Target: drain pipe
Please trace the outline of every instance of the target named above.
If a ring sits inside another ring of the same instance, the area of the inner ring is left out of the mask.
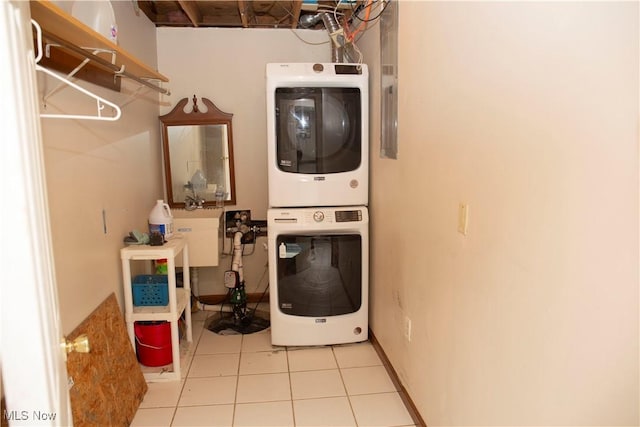
[[[234,235],[234,246],[232,264],[232,271],[238,272],[239,283],[242,283],[244,279],[243,272],[242,249],[242,241],[241,241],[243,234],[241,231],[237,231]],[[199,310],[206,311],[214,311],[233,312],[233,304],[217,304],[211,305],[202,303],[198,300],[196,300],[196,305]],[[197,277],[196,282],[197,284]]]
[[[190,276],[191,288],[195,296],[195,305],[198,310],[203,311],[216,311],[231,312],[233,307],[223,304],[207,304],[200,302],[197,296],[199,295],[199,272],[198,267],[190,268]]]
[[[242,251],[242,241],[243,231],[237,231],[234,235],[234,245],[232,262],[232,266],[231,270],[237,272],[239,279],[239,284],[244,282],[243,270]]]
[[[233,309],[232,305],[228,304],[205,304],[197,300],[196,303],[197,308],[201,311],[231,312],[234,310]]]

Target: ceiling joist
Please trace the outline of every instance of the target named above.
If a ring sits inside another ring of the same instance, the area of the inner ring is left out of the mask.
[[[191,1],[179,0],[178,3],[193,25],[194,27],[198,27],[202,20],[202,16],[200,10],[197,6],[195,2]]]
[[[141,10],[157,26],[194,27],[222,27],[292,29],[300,28],[299,21],[301,14],[310,13],[317,13],[313,10],[303,10],[303,0],[237,0],[233,1],[217,0],[140,0],[136,2]],[[338,5],[339,1],[330,1],[318,0],[316,6],[318,11],[323,10],[330,10]],[[348,14],[349,10],[342,10]]]

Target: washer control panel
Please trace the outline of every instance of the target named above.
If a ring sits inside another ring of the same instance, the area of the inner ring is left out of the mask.
[[[339,211],[335,211],[336,222],[358,222],[362,221],[362,210],[341,210]]]
[[[286,210],[277,210],[277,213],[273,213],[271,219],[274,224],[296,224],[321,225],[326,226],[331,224],[342,223],[369,222],[366,210],[355,208],[348,208],[344,209],[334,208],[317,208],[298,209]]]
[[[310,223],[333,223],[356,222],[361,222],[363,219],[363,215],[361,210],[339,210],[332,209],[328,210],[309,210],[306,214],[305,222]]]

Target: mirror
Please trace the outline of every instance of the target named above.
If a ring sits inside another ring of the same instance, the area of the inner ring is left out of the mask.
[[[162,128],[165,179],[169,207],[192,209],[235,204],[236,199],[232,139],[232,114],[220,111],[209,99],[200,98],[207,110],[202,112],[194,94],[192,112],[184,112],[189,101],[188,97],[180,100],[171,112],[160,117]]]

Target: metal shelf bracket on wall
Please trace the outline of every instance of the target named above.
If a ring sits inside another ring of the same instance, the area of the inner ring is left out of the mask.
[[[97,63],[113,72],[115,77],[125,77],[165,95],[170,95],[170,90],[152,83],[150,82],[158,79],[152,78],[148,78],[137,76],[127,71],[125,65],[119,66],[114,63],[115,62],[116,52],[109,51],[112,55],[112,62],[98,56],[96,53],[104,52],[104,49],[86,48],[79,47],[57,37],[51,33],[45,32],[46,38],[54,41],[56,45],[67,49],[79,55],[83,56],[89,60]]]
[[[142,88],[149,89],[165,95],[170,95],[170,91],[160,85],[170,80],[154,68],[148,66],[133,55],[75,17],[67,13],[53,2],[46,0],[30,0],[30,8],[33,25],[36,29],[34,42],[37,46],[35,70],[45,73],[59,81],[58,85],[44,96],[43,103],[56,92],[65,87],[71,87],[96,100],[97,113],[93,116],[83,115],[42,114],[42,117],[102,120],[118,120],[122,106],[128,104],[133,98],[138,97]],[[119,107],[75,83],[78,78],[120,93],[120,83],[123,78],[137,82],[139,87],[133,89],[128,98]],[[105,109],[108,105],[114,109],[113,114],[106,114],[110,109]],[[42,56],[44,46],[46,57]]]

